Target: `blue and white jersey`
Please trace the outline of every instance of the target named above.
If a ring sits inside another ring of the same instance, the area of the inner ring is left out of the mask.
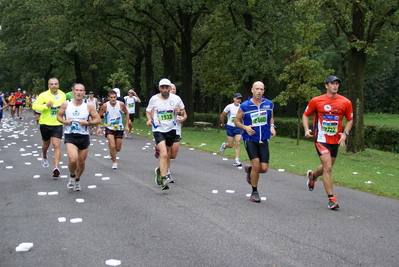
[[[245,130],[242,136],[243,141],[258,141],[269,140],[271,137],[270,126],[270,122],[272,114],[274,108],[274,104],[269,100],[262,96],[262,101],[259,107],[251,101],[252,97],[249,97],[245,102],[241,103],[239,108],[243,111],[243,124],[247,126],[253,125],[252,129],[255,131],[255,134],[251,136]]]
[[[120,107],[120,101],[117,100],[115,106],[112,106],[109,101],[105,103],[107,106],[107,110],[105,113],[104,120],[104,124],[108,129],[116,131],[122,131],[124,130],[123,121],[123,113]]]

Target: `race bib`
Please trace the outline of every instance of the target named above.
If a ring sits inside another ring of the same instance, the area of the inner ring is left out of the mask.
[[[262,112],[258,112],[251,114],[252,125],[257,126],[261,126],[267,124],[267,112],[265,111],[260,111]]]
[[[174,113],[173,110],[168,110],[164,111],[158,111],[158,118],[160,122],[171,121],[175,119]]]
[[[338,121],[323,121],[322,126],[323,131],[325,134],[332,135],[336,134],[338,131]]]
[[[79,122],[72,122],[70,130],[71,132],[75,132],[81,130],[81,126]]]
[[[58,112],[60,108],[60,106],[56,106],[58,107],[51,107],[50,112],[50,116],[52,117],[56,117]]]
[[[231,123],[234,123],[236,117],[231,117]]]
[[[130,108],[134,108],[135,106],[135,104],[133,103],[129,103],[127,107]]]

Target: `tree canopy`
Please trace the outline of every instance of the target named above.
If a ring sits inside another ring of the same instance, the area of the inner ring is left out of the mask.
[[[260,80],[266,85],[266,98],[276,99],[276,114],[295,116],[305,108],[297,103],[305,103],[314,95],[324,93],[322,81],[326,73],[337,75],[344,81],[339,91],[353,102],[355,122],[348,146],[349,151],[356,152],[364,149],[363,113],[367,111],[374,112],[396,112],[398,103],[396,91],[398,80],[399,1],[395,0],[231,0],[225,1],[195,0],[84,0],[45,1],[41,0],[2,0],[0,4],[0,89],[4,92],[22,88],[31,93],[37,93],[46,89],[48,77],[58,77],[63,90],[68,91],[72,82],[81,82],[97,95],[105,95],[116,75],[123,75],[124,83],[117,86],[126,91],[132,86],[145,102],[156,92],[158,79],[168,77],[175,83],[184,102],[189,116],[188,125],[192,124],[194,112],[218,112],[221,104],[227,104],[236,91],[248,97],[253,82]]]

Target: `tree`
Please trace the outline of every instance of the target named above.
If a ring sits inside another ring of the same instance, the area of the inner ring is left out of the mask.
[[[297,100],[297,145],[299,145],[300,132],[303,109],[301,105],[303,101],[308,101],[313,97],[320,95],[320,90],[313,85],[320,84],[333,70],[324,70],[324,61],[312,58],[312,53],[321,49],[314,44],[324,30],[325,24],[315,21],[315,16],[318,12],[319,6],[315,5],[308,7],[304,1],[299,0],[295,2],[295,8],[297,12],[297,17],[295,26],[297,37],[297,48],[294,55],[289,58],[285,59],[283,63],[289,63],[280,75],[279,80],[287,82],[286,90],[282,91],[273,101],[278,103],[283,106],[287,105],[287,101],[292,98]]]
[[[347,151],[355,153],[365,150],[364,127],[364,87],[366,60],[369,56],[378,54],[379,49],[383,49],[381,45],[387,42],[391,42],[398,41],[399,37],[395,28],[399,22],[399,2],[396,0],[376,0],[372,1],[334,0],[308,0],[309,5],[316,3],[314,2],[322,3],[321,10],[325,11],[323,18],[330,21],[330,24],[335,26],[336,30],[343,32],[347,39],[348,43],[348,61],[347,84],[349,92],[349,98],[352,103],[354,111],[354,121],[351,133],[348,142]]]

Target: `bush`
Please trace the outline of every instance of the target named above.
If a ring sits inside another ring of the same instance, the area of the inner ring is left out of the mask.
[[[219,116],[221,114],[211,113],[195,113],[194,116],[194,121],[200,121],[213,123],[213,127],[218,127],[216,126],[220,123]]]

